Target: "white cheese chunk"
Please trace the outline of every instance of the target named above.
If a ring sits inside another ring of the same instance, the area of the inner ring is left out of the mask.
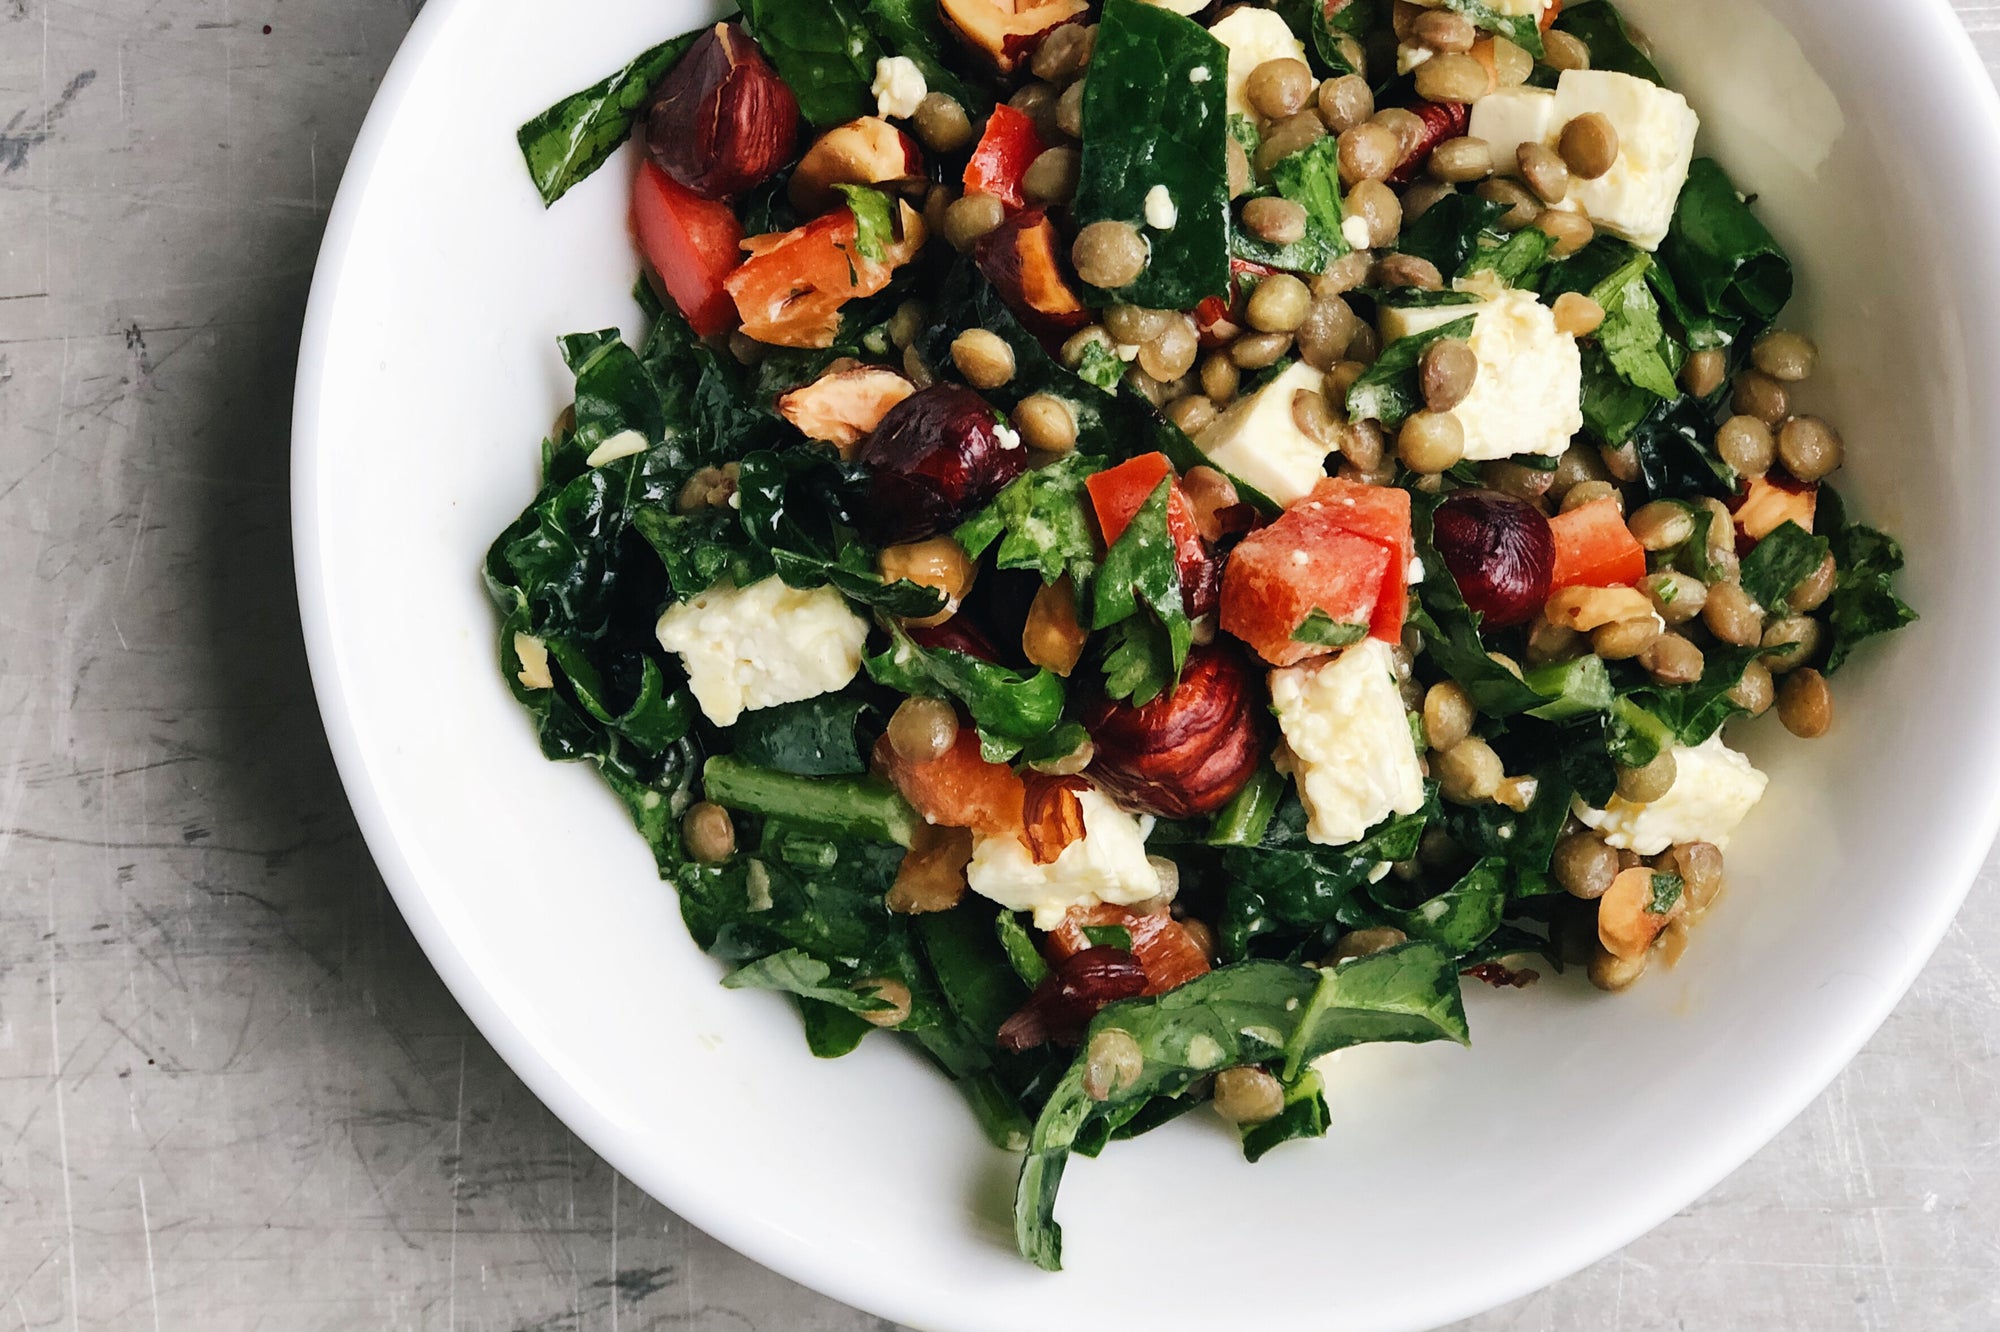
[[[1516,173],[1518,149],[1524,143],[1548,143],[1560,127],[1556,119],[1555,93],[1526,85],[1498,90],[1476,100],[1473,104],[1468,134],[1488,143],[1497,170],[1504,174]]]
[[[831,586],[800,592],[774,576],[740,589],[725,581],[696,596],[669,607],[655,630],[662,647],[680,657],[688,675],[690,689],[705,715],[718,726],[733,725],[743,712],[810,698],[842,688],[859,672],[868,625]]]
[[[1366,218],[1357,213],[1344,218],[1341,225],[1342,235],[1352,250],[1366,250],[1372,246],[1372,231]]]
[[[1560,457],[1581,427],[1582,361],[1575,337],[1557,328],[1552,310],[1528,292],[1503,288],[1477,304],[1397,310],[1384,306],[1379,327],[1385,344],[1397,338],[1434,329],[1472,314],[1475,321],[1468,342],[1479,365],[1470,394],[1452,411],[1464,430],[1466,460],[1485,461],[1525,454]]]
[[[1132,816],[1094,789],[1080,792],[1085,836],[1066,847],[1052,863],[1038,865],[1018,836],[1008,833],[993,836],[975,835],[973,855],[967,870],[971,890],[1011,910],[1033,912],[1035,926],[1046,931],[1058,925],[1071,907],[1103,904],[1130,905],[1158,896],[1163,888],[1159,871],[1148,859],[1144,843],[1153,826],[1153,819]]]
[[[1436,52],[1430,47],[1406,41],[1399,44],[1397,48],[1397,68],[1399,74],[1407,75],[1434,56]]]
[[[905,56],[890,56],[878,59],[871,91],[875,98],[879,114],[884,117],[906,119],[912,116],[929,91],[925,77],[914,61]]]
[[[1256,116],[1244,92],[1251,72],[1266,61],[1288,58],[1306,61],[1305,47],[1278,13],[1245,5],[1231,12],[1211,27],[1210,33],[1229,49],[1226,78],[1226,113]]]
[[[1304,499],[1326,474],[1325,465],[1329,450],[1306,435],[1293,420],[1292,402],[1299,390],[1321,391],[1325,376],[1302,361],[1295,363],[1252,395],[1241,398],[1195,436],[1194,442],[1215,465],[1266,494],[1283,507]]]
[[[1577,818],[1599,832],[1609,846],[1649,857],[1689,842],[1707,842],[1725,850],[1734,831],[1763,794],[1769,779],[1742,754],[1727,747],[1718,733],[1697,747],[1677,746],[1672,750],[1676,765],[1676,779],[1664,795],[1648,803],[1634,803],[1614,795],[1602,811],[1577,802]]]
[[[1308,839],[1326,845],[1345,845],[1357,840],[1387,816],[1415,813],[1425,801],[1423,774],[1407,714],[1398,688],[1391,646],[1370,638],[1331,657],[1270,672],[1271,695],[1285,742],[1276,759],[1281,769],[1295,775],[1308,818]]]
[[[1554,96],[1554,133],[1578,116],[1594,112],[1605,115],[1617,132],[1620,152],[1610,171],[1596,180],[1574,178],[1561,208],[1586,214],[1599,229],[1615,234],[1646,250],[1654,250],[1665,239],[1692,161],[1700,119],[1680,93],[1627,74],[1594,70],[1568,70],[1561,75]]]
[[[1156,184],[1148,191],[1144,201],[1144,213],[1146,224],[1156,230],[1170,230],[1177,224],[1178,210],[1166,186]]]
[[[1208,6],[1209,0],[1145,0],[1150,4],[1184,16],[1192,16]]]
[[[1573,178],[1567,195],[1556,207],[1587,215],[1597,228],[1653,251],[1665,238],[1692,160],[1700,120],[1681,94],[1630,75],[1608,71],[1572,70],[1563,72],[1554,91],[1523,87],[1496,91],[1474,102],[1468,134],[1489,142],[1498,171],[1516,173],[1518,148],[1527,141],[1555,146],[1565,125],[1578,116],[1594,112],[1606,116],[1619,136],[1619,154],[1610,171],[1595,180]]]

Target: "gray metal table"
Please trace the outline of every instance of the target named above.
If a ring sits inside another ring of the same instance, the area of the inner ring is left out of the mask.
[[[348,814],[319,730],[298,636],[288,554],[287,419],[300,312],[329,200],[372,90],[412,16],[413,0],[0,0],[0,1328],[278,1330],[639,1328],[846,1332],[882,1325],[773,1276],[691,1230],[576,1143],[499,1062],[443,990],[386,898]],[[1629,1249],[1539,1295],[1465,1325],[1471,1329],[1994,1329],[2000,1320],[2000,900],[1993,866],[1914,993],[1836,1085],[1778,1140],[1713,1194]],[[2000,62],[2000,3],[1959,0],[1991,59]]]

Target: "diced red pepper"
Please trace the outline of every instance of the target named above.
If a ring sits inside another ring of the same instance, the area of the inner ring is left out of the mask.
[[[1549,518],[1549,526],[1555,542],[1555,556],[1550,585],[1551,592],[1572,586],[1613,587],[1633,584],[1647,572],[1646,551],[1630,533],[1617,500],[1606,497]]]
[[[1210,350],[1225,345],[1242,331],[1246,318],[1247,297],[1255,282],[1245,282],[1246,278],[1262,279],[1278,272],[1274,267],[1232,257],[1230,261],[1230,297],[1210,296],[1200,301],[1193,313],[1202,346]]]
[[[1542,32],[1547,33],[1562,13],[1564,5],[1564,0],[1550,0],[1549,6],[1543,13],[1539,22],[1539,26]]]
[[[953,747],[926,763],[912,763],[899,757],[885,735],[874,747],[875,762],[910,804],[930,822],[943,826],[968,827],[985,836],[1023,835],[1025,789],[1022,779],[1007,765],[988,762],[983,758],[976,729],[969,724],[962,726]]]
[[[643,162],[633,190],[632,219],[633,231],[659,285],[700,337],[725,332],[735,320],[736,310],[724,283],[739,266],[742,228],[734,210],[727,202],[704,199],[673,180],[650,161]]]
[[[1378,610],[1394,561],[1387,546],[1338,527],[1329,516],[1300,505],[1273,524],[1246,537],[1230,555],[1223,572],[1219,627],[1251,646],[1269,665],[1286,666],[1333,651],[1330,646],[1297,641],[1293,635],[1317,611],[1339,624],[1366,626],[1374,636]]]
[[[1116,926],[1127,930],[1132,942],[1131,953],[1138,959],[1146,974],[1146,995],[1160,994],[1210,971],[1208,959],[1187,929],[1166,912],[1139,913],[1122,906],[1102,904],[1096,906],[1072,908],[1048,938],[1048,950],[1057,960],[1066,959],[1093,946],[1084,931],[1086,927]]]
[[[985,193],[997,197],[1011,210],[1027,206],[1021,182],[1028,167],[1047,147],[1027,114],[1002,103],[996,106],[964,172],[963,181],[965,193]]]
[[[1085,482],[1107,547],[1115,543],[1163,480],[1173,478],[1168,503],[1168,524],[1185,580],[1188,568],[1207,561],[1208,553],[1200,535],[1194,506],[1182,489],[1166,454],[1157,452],[1138,456],[1123,464],[1092,476]]]
[[[1321,505],[1331,514],[1336,525],[1353,534],[1374,541],[1388,549],[1391,556],[1371,626],[1371,635],[1392,643],[1399,641],[1407,611],[1409,569],[1416,558],[1409,493],[1397,487],[1372,485],[1330,477],[1318,483],[1306,503]]]

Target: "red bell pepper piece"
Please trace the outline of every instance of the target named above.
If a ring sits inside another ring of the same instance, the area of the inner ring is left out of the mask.
[[[1046,148],[1030,116],[1002,103],[994,108],[981,139],[974,151],[963,175],[965,193],[986,193],[999,198],[1010,210],[1025,207],[1027,201],[1021,185],[1027,168]]]
[[[1549,524],[1556,546],[1550,586],[1551,593],[1569,586],[1610,587],[1630,585],[1644,576],[1647,570],[1645,550],[1631,534],[1616,500],[1606,497],[1549,518]]]
[[[725,331],[735,322],[736,311],[724,283],[740,263],[741,224],[729,203],[704,199],[671,179],[649,160],[640,167],[632,202],[632,225],[640,247],[665,295],[676,305],[698,335],[706,337]]]

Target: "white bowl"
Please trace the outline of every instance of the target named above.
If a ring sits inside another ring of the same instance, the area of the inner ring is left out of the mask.
[[[1912,559],[1903,590],[1925,619],[1836,677],[1839,720],[1828,739],[1796,744],[1766,721],[1748,741],[1772,774],[1770,794],[1731,853],[1733,889],[1680,966],[1613,1000],[1566,984],[1471,999],[1475,1047],[1361,1050],[1338,1066],[1332,1136],[1246,1167],[1226,1134],[1189,1120],[1073,1168],[1063,1194],[1070,1270],[1051,1277],[1014,1256],[1005,1219],[1015,1160],[987,1147],[951,1087],[885,1040],[842,1062],[812,1060],[782,999],[721,990],[621,811],[587,768],[547,764],[494,669],[495,623],[476,574],[483,548],[533,491],[539,434],[568,396],[556,335],[636,321],[622,162],[544,214],[523,174],[512,132],[527,116],[702,16],[701,5],[650,0],[431,0],[384,84],[341,187],[311,300],[297,394],[294,477],[300,590],[314,674],[332,745],[361,825],[404,914],[460,1002],[527,1083],[598,1152],[693,1223],[789,1276],[891,1319],[963,1332],[1232,1326],[1250,1311],[1274,1325],[1350,1329],[1427,1328],[1522,1294],[1602,1256],[1690,1202],[1764,1143],[1832,1078],[1902,994],[1938,940],[1995,833],[2000,694],[1987,681],[2000,627],[1992,611],[2000,379],[1987,364],[2000,308],[2000,123],[1992,88],[1944,0],[1788,0],[1630,0],[1721,156],[1798,262],[1802,287],[1786,321],[1819,337],[1826,364],[1807,401],[1845,428],[1856,508],[1905,537]]]

